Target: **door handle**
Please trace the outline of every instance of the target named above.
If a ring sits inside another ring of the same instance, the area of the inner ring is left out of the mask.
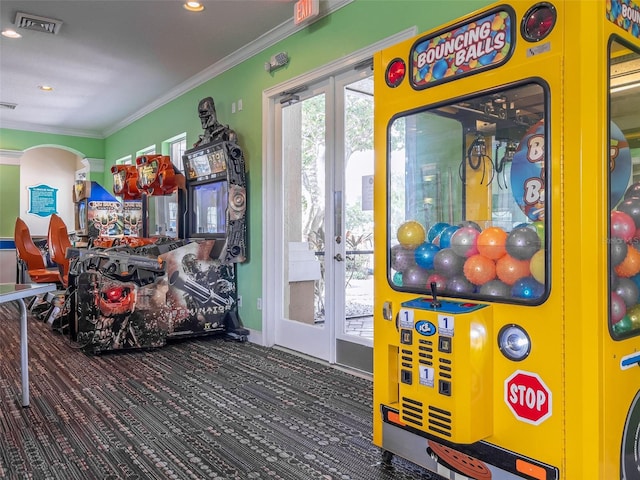
[[[344,259],[340,253],[339,253],[334,256],[334,258],[335,260],[340,262],[344,261]]]

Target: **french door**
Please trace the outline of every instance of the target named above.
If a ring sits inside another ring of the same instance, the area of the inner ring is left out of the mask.
[[[371,58],[375,52],[417,35],[416,27],[412,27],[326,65],[263,92],[263,146],[264,154],[263,177],[263,275],[262,298],[259,303],[263,306],[262,339],[265,346],[279,345],[330,362],[372,373],[373,355],[373,168],[373,96]]]
[[[373,260],[373,193],[372,188],[373,166],[373,98],[371,68],[349,70],[282,94],[275,107],[275,157],[278,163],[281,200],[279,216],[282,275],[274,280],[278,282],[276,302],[281,304],[275,323],[275,344],[301,352],[332,363],[341,363],[370,372],[372,350]]]

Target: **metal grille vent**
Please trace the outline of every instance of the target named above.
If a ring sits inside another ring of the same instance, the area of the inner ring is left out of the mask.
[[[15,25],[20,28],[46,33],[53,34],[58,34],[63,22],[55,19],[19,12],[16,14]]]
[[[428,429],[433,432],[434,432],[440,436],[452,437],[453,423],[452,413],[446,410],[435,407],[436,406],[428,405]]]
[[[402,397],[402,407],[401,411],[402,415],[402,420],[408,423],[421,427],[423,426],[423,403],[406,397]]]
[[[0,109],[5,109],[14,110],[17,106],[17,104],[5,102],[0,102]]]

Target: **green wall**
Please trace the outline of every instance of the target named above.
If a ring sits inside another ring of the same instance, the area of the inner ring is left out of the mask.
[[[20,170],[19,165],[0,165],[0,237],[13,238],[16,219],[19,215],[20,189]]]
[[[243,296],[243,305],[239,313],[246,327],[261,331],[261,313],[255,307],[262,290],[262,91],[341,58],[367,46],[413,26],[420,32],[468,13],[490,3],[483,0],[355,0],[331,15],[319,20],[286,39],[186,93],[106,138],[101,151],[96,144],[97,153],[88,153],[88,144],[81,148],[73,146],[88,156],[106,159],[103,185],[108,189],[112,189],[112,179],[108,169],[117,159],[127,155],[134,155],[137,150],[155,144],[158,152],[162,142],[183,132],[187,132],[187,146],[193,144],[202,131],[197,113],[198,101],[211,95],[215,102],[219,120],[236,130],[247,161],[249,261],[238,267],[239,294]],[[0,142],[0,148],[13,149],[26,148],[34,139],[30,133],[11,131]],[[264,71],[264,63],[274,54],[283,50],[289,54],[290,62],[286,67],[271,73]],[[80,138],[56,136],[45,143],[52,144],[67,141],[69,146],[78,145]],[[243,100],[243,111],[231,115],[231,103]]]
[[[104,140],[100,139],[63,135],[6,129],[0,129],[0,149],[5,150],[15,150],[20,151],[39,146],[59,146],[69,150],[75,150],[81,153],[84,157],[101,159],[105,158]]]

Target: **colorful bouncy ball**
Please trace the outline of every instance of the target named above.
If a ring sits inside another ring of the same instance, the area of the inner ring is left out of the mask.
[[[545,282],[545,269],[546,271],[545,262],[545,252],[542,248],[532,256],[530,262],[529,267],[531,274],[537,282],[544,284]]]
[[[514,297],[529,300],[540,298],[544,293],[544,285],[536,281],[533,277],[529,276],[530,277],[523,277],[515,282],[511,289],[511,295]]]
[[[535,231],[540,239],[541,243],[541,248],[544,248],[545,244],[545,226],[543,221],[537,221],[530,224],[529,227]]]
[[[438,243],[439,247],[443,249],[451,247],[451,238],[453,234],[461,228],[458,226],[449,226],[443,230],[437,238]]]
[[[436,253],[434,259],[434,268],[436,272],[450,277],[462,273],[465,261],[466,259],[455,254],[451,248],[443,249]]]
[[[428,271],[415,265],[409,268],[403,272],[402,281],[403,286],[412,287],[419,287],[424,288],[427,284],[427,279],[429,275]]]
[[[496,267],[494,261],[479,254],[475,254],[468,258],[465,262],[463,270],[464,276],[472,283],[476,285],[481,285],[495,278],[496,276]]]
[[[426,240],[426,233],[424,228],[418,221],[410,220],[400,225],[397,231],[397,238],[400,244],[411,249],[415,248]]]
[[[611,237],[621,239],[626,242],[631,241],[636,231],[636,226],[633,218],[623,211],[613,210],[610,215],[610,231]]]
[[[530,275],[530,262],[527,260],[520,260],[515,258],[508,254],[506,254],[496,262],[496,274],[498,278],[506,284],[510,285],[514,285],[517,280]]]
[[[611,238],[610,247],[610,259],[611,263],[614,267],[620,264],[624,260],[627,255],[628,249],[629,248],[626,242],[619,238]]]
[[[434,274],[429,275],[426,282],[426,286],[431,290],[431,284],[434,283],[436,284],[436,290],[441,291],[445,290],[447,285],[447,281],[448,281],[446,277],[442,275],[437,273],[432,273]]]
[[[629,308],[638,303],[640,291],[638,287],[634,281],[628,278],[619,278],[618,282],[616,286],[612,291],[616,293],[624,302],[626,307]]]
[[[427,241],[433,243],[438,236],[448,227],[451,225],[445,222],[437,222],[430,227],[427,233]]]
[[[616,335],[623,335],[633,330],[633,323],[629,316],[626,315],[619,320],[619,321],[612,324],[612,329]]]
[[[636,304],[629,308],[627,308],[627,314],[626,314],[630,321],[632,329],[636,330],[640,329],[640,304]]]
[[[612,324],[619,322],[626,314],[627,307],[626,306],[623,299],[615,292],[611,292],[610,297],[610,319]]]
[[[475,290],[475,286],[470,282],[462,275],[456,275],[448,279],[446,287],[446,291],[458,294],[464,294],[473,293]]]
[[[397,271],[402,272],[406,270],[410,267],[415,265],[415,254],[413,250],[406,247],[400,244],[396,244],[391,248],[390,255],[390,260],[391,268]]]
[[[478,253],[477,242],[478,236],[481,234],[474,227],[461,227],[452,234],[451,241],[451,249],[459,256],[468,258]]]
[[[627,255],[621,263],[614,267],[615,273],[620,277],[625,277],[627,278],[632,277],[640,273],[640,253],[634,246],[630,245],[627,249]]]
[[[505,244],[506,251],[513,257],[520,260],[526,260],[531,258],[541,247],[541,242],[537,233],[532,229],[525,227],[521,227],[515,228],[508,234]]]
[[[634,183],[628,187],[624,194],[624,198],[626,199],[631,198],[640,198],[640,182],[636,182]]]
[[[428,242],[424,242],[414,249],[414,255],[416,264],[422,268],[430,270],[434,268],[434,258],[436,254],[440,249],[440,248],[432,243]]]
[[[482,229],[478,223],[470,220],[466,220],[461,222],[457,225],[460,227],[471,227],[475,229],[479,232],[483,231],[482,230]]]
[[[616,210],[626,214],[634,221],[635,229],[640,228],[640,197],[632,197],[623,200],[618,206]]]
[[[488,227],[477,236],[477,249],[480,254],[490,259],[497,260],[506,254],[506,250],[505,246],[506,242],[507,234],[502,228],[496,227]]]
[[[510,297],[511,291],[511,286],[506,284],[500,280],[495,279],[481,285],[479,292],[480,294],[488,296],[502,298],[506,298]]]

